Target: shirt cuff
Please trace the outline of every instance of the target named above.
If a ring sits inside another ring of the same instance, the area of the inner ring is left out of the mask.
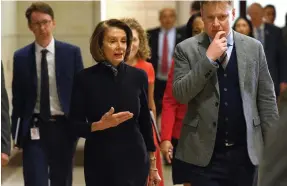
[[[206,56],[212,65],[216,66],[217,67],[218,67],[218,63],[212,60],[207,56]]]

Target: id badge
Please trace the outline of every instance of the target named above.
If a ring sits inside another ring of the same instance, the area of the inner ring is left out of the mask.
[[[31,140],[39,140],[40,138],[39,128],[38,127],[34,127],[30,129],[31,136]]]

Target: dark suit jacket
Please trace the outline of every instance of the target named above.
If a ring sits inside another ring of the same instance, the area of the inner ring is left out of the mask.
[[[182,40],[186,39],[187,36],[186,31],[186,24],[182,25],[178,27],[177,28],[178,33],[181,35],[182,39]]]
[[[287,131],[287,90],[281,96],[281,101],[279,106],[280,114],[280,119],[278,123],[280,125],[275,125],[276,127],[267,135],[265,147],[263,155],[263,160],[259,167],[259,175],[258,186],[287,186],[287,135],[286,137]]]
[[[282,30],[279,28],[273,25],[269,24],[265,24],[265,40],[264,44],[265,44],[264,48],[270,73],[273,80],[275,86],[275,90],[277,95],[279,94],[279,84],[282,82],[287,82],[286,64],[287,62],[287,49],[284,43],[282,35]]]
[[[285,45],[287,45],[287,24],[286,26],[282,28],[282,32]]]
[[[159,34],[161,29],[162,28],[158,27],[157,28],[146,31],[148,32],[149,40],[149,45],[151,49],[151,59],[147,60],[150,62],[151,62],[155,70],[155,73],[157,73],[158,63],[159,58],[158,55],[158,44]],[[175,44],[177,44],[182,41],[184,40],[184,35],[179,31],[181,30],[176,29],[176,40]]]
[[[20,142],[27,134],[29,129],[30,120],[34,112],[37,96],[37,73],[36,69],[35,48],[35,43],[32,43],[18,50],[14,54],[14,66],[12,88],[13,97],[12,102],[13,106],[12,117],[12,135],[15,140],[15,135],[17,123],[18,118],[21,118],[21,121],[19,133],[19,138]],[[68,115],[70,104],[70,99],[71,95],[74,76],[76,73],[83,69],[83,65],[82,60],[80,49],[76,46],[55,40],[55,58],[56,80],[58,94],[60,103],[64,113]],[[21,144],[19,143],[16,144],[21,146]]]
[[[4,154],[10,155],[11,145],[11,135],[10,126],[9,107],[9,103],[7,93],[5,86],[5,81],[4,76],[3,65],[1,62],[1,153],[6,153]]]

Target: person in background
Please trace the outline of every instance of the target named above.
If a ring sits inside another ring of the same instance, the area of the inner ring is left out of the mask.
[[[264,13],[264,9],[262,7],[259,3],[253,3],[249,6],[247,11],[251,19],[253,27],[253,32],[254,38],[260,41],[264,48],[264,52],[265,52],[269,70],[274,84],[277,100],[280,95],[280,93],[287,89],[287,75],[286,71],[284,67],[286,67],[287,53],[286,54],[287,49],[283,39],[282,32],[280,28],[268,23],[263,22]]]
[[[276,9],[274,5],[269,4],[265,6],[264,9],[264,17],[263,17],[265,22],[270,24],[274,24],[276,17]]]
[[[72,186],[73,158],[78,139],[74,137],[70,129],[70,124],[67,119],[70,105],[70,100],[74,75],[83,69],[83,65],[80,48],[76,46],[55,39],[52,33],[56,25],[53,9],[46,2],[34,2],[26,9],[26,16],[29,28],[33,33],[35,37],[35,41],[14,52],[14,60],[12,90],[12,104],[13,108],[12,113],[12,135],[16,146],[23,149],[23,170],[25,186],[60,186],[58,185]]]
[[[131,51],[128,59],[126,62],[128,65],[141,69],[145,71],[148,77],[148,104],[149,108],[152,112],[154,118],[156,115],[156,111],[154,97],[154,88],[155,76],[154,69],[151,63],[150,63],[146,61],[150,56],[150,49],[148,45],[148,40],[147,35],[145,31],[136,19],[132,18],[125,18],[120,20],[122,21],[128,25],[131,29],[133,34],[133,39],[131,47]],[[154,141],[156,148],[155,156],[157,160],[156,162],[156,166],[158,170],[159,175],[162,179],[162,180],[159,185],[160,186],[164,186],[163,176],[162,165],[160,150],[157,138],[157,131],[159,131],[154,128],[158,126],[154,123],[153,127],[153,131]]]
[[[98,64],[84,70],[77,74],[74,81],[69,118],[76,135],[85,138],[84,159],[84,169],[86,186],[146,186],[147,178],[149,175],[149,186],[153,185],[158,186],[161,180],[156,167],[156,158],[154,154],[155,149],[150,112],[147,98],[148,88],[148,79],[147,75],[143,70],[132,67],[125,63],[128,59],[130,53],[132,42],[132,32],[128,25],[121,21],[116,19],[110,19],[101,22],[97,25],[91,37],[90,44],[90,51],[93,58]]]
[[[193,15],[200,12],[200,1],[192,1],[190,4],[190,8],[189,17],[193,17],[191,16]],[[185,24],[183,25],[178,27],[179,33],[181,33],[181,34],[184,38],[188,38],[188,36],[186,34],[186,27],[187,25]]]
[[[187,108],[187,104],[181,104],[173,97],[172,92],[172,86],[174,67],[174,62],[173,62],[168,76],[167,85],[164,93],[163,102],[163,107],[161,119],[162,123],[161,128],[161,137],[162,141],[160,147],[161,145],[161,150],[166,160],[170,163],[172,162],[172,174],[173,184],[184,184],[184,186],[190,186],[188,177],[185,177],[186,173],[178,168],[173,162],[172,159],[176,152],[176,149],[179,137],[183,119],[185,115]],[[186,34],[188,38],[194,36],[203,32],[204,28],[202,18],[200,13],[192,15],[186,25]]]
[[[11,132],[10,125],[9,106],[9,102],[5,84],[5,80],[4,75],[3,64],[1,60],[1,165],[2,167],[7,165],[9,161],[9,158],[11,150]]]
[[[189,105],[184,119],[174,161],[178,165],[180,170],[188,173],[189,179],[193,186],[252,186],[254,180],[255,166],[259,164],[265,140],[265,135],[279,117],[277,108],[275,92],[271,77],[269,73],[263,48],[259,41],[234,31],[231,29],[235,16],[234,1],[201,1],[201,13],[204,24],[204,32],[180,43],[176,47],[174,57],[175,63],[173,85],[173,94],[178,102]]]
[[[186,39],[187,39],[194,36],[199,34],[203,32],[204,24],[202,20],[201,13],[199,12],[200,13],[193,14],[188,21],[186,25],[186,31],[185,29],[186,34],[184,35],[186,35]]]
[[[152,64],[146,61],[150,56],[151,52],[148,43],[147,33],[145,31],[136,19],[132,18],[125,18],[120,20],[124,22],[131,28],[133,35],[133,41],[131,47],[131,51],[128,59],[125,63],[129,65],[143,70],[147,73],[148,77],[149,86],[148,89],[148,101],[150,110],[153,112],[154,116],[156,116],[156,110],[154,98],[154,89],[155,73]]]
[[[176,12],[174,8],[163,8],[159,13],[160,27],[148,30],[149,41],[149,45],[151,50],[151,57],[149,60],[152,64],[155,70],[155,84],[154,97],[156,106],[156,110],[157,118],[161,114],[162,106],[162,100],[165,88],[169,70],[172,62],[172,58],[174,51],[175,46],[185,38],[183,36],[175,26],[176,20]]]
[[[251,21],[249,20],[245,17],[240,17],[236,19],[234,23],[232,29],[233,27],[233,30],[245,35],[252,37],[253,37],[253,29]]]
[[[286,137],[287,129],[287,90],[285,90],[280,97],[279,110],[280,118],[277,124],[267,135],[267,139],[263,153],[263,157],[258,169],[259,169],[258,174],[258,186],[283,186],[287,185],[287,135]]]
[[[200,13],[200,1],[195,1],[197,0],[193,1],[192,1],[190,5],[190,17],[197,13]]]

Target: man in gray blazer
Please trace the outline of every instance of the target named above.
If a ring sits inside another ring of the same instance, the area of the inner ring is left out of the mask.
[[[10,126],[9,107],[9,103],[7,93],[5,86],[5,84],[3,66],[2,61],[1,64],[1,165],[4,166],[9,162],[9,158],[11,147],[11,133]]]
[[[184,104],[188,104],[188,111],[183,121],[183,125],[175,159],[175,167],[183,171],[191,172],[189,180],[193,186],[252,186],[255,167],[259,163],[265,138],[265,134],[278,117],[274,86],[268,68],[262,44],[254,39],[235,32],[231,28],[235,15],[232,1],[201,1],[201,12],[206,32],[186,40],[177,45],[174,56],[175,62],[173,88],[173,94],[178,101]]]
[[[287,185],[287,135],[286,137],[287,131],[287,91],[285,90],[280,97],[279,109],[280,113],[280,119],[277,126],[272,129],[267,135],[267,139],[263,153],[263,160],[259,166],[259,175],[258,186],[283,186]]]

